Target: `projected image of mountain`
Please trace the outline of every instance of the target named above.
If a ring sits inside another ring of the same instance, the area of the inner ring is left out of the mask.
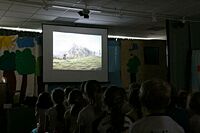
[[[60,51],[56,53],[56,52],[54,53],[53,58],[53,69],[60,70],[100,70],[102,65],[101,58],[101,51],[99,50],[95,50],[95,51],[90,49],[86,47],[75,44],[73,44],[68,50],[64,50],[64,47],[62,52]]]

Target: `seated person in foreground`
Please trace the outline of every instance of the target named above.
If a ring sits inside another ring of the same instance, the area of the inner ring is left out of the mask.
[[[128,100],[130,104],[132,107],[132,108],[127,114],[132,120],[133,121],[137,121],[135,120],[141,119],[143,114],[142,115],[141,103],[139,97],[140,85],[135,83],[131,83],[133,84],[130,84],[129,89],[129,95]]]
[[[107,107],[106,114],[102,117],[101,118],[96,120],[93,124],[93,133],[125,133],[129,132],[130,133],[132,124],[133,124],[132,120],[128,117],[127,117],[123,111],[123,105],[125,101],[125,94],[126,96],[124,89],[116,86],[112,86],[106,89],[108,90],[105,91],[103,99],[104,103]]]
[[[90,80],[88,81],[87,81],[84,87],[84,90],[89,102],[90,103],[86,106],[79,112],[77,120],[79,133],[93,133],[92,130],[93,129],[92,126],[93,122],[97,119],[102,115],[102,109],[101,111],[102,105],[101,98],[102,94],[102,90],[99,82],[95,80]]]
[[[156,79],[152,79],[154,80],[148,80],[144,82],[141,86],[140,90],[140,94],[139,94],[143,109],[147,112],[145,117],[139,120],[134,123],[132,129],[132,133],[184,133],[184,132],[183,128],[178,125],[173,119],[166,115],[165,114],[165,110],[169,104],[170,103],[171,89],[170,85],[166,82],[162,80]]]
[[[50,133],[64,133],[64,119],[65,107],[63,103],[64,101],[64,91],[61,89],[54,89],[52,93],[52,97],[54,104],[54,106],[49,109],[48,112],[49,125]]]
[[[42,133],[50,131],[48,129],[49,124],[48,126],[48,123],[47,115],[48,113],[48,109],[53,106],[53,102],[52,102],[50,94],[47,92],[44,92],[40,93],[36,103],[35,111],[35,115],[37,120],[37,128],[33,129],[32,132],[33,133]]]
[[[68,102],[70,106],[70,109],[66,110],[65,115],[64,113],[65,125],[65,132],[68,133],[74,133],[78,132],[77,129],[78,128],[77,121],[78,114],[84,106],[84,101],[82,93],[80,90],[75,89],[71,91],[68,96]]]
[[[189,105],[191,112],[192,110],[192,115],[191,115],[189,124],[190,126],[190,133],[199,133],[200,131],[200,92],[196,92],[192,94],[191,97],[190,102],[189,100]]]

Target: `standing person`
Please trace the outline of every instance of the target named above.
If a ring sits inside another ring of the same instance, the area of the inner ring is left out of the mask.
[[[39,94],[36,104],[35,110],[35,114],[37,121],[37,128],[32,130],[32,133],[43,133],[48,131],[48,118],[47,113],[49,108],[53,106],[53,102],[52,102],[50,94],[47,92],[43,92]]]
[[[64,103],[64,91],[61,89],[54,89],[52,93],[52,97],[54,104],[55,105],[48,110],[49,125],[50,133],[64,133],[64,119],[65,107],[63,101]]]
[[[171,89],[170,85],[166,82],[162,80],[158,79],[151,79],[153,80],[148,80],[142,83],[140,90],[140,98],[142,105],[142,106],[146,111],[147,113],[145,117],[140,120],[135,122],[132,128],[132,133],[184,133],[184,132],[183,128],[178,125],[173,119],[166,115],[165,116],[165,111],[170,102],[171,93]]]
[[[102,90],[100,85],[98,81],[94,80],[89,80],[85,85],[84,89],[87,99],[88,97],[89,104],[80,111],[78,117],[77,121],[79,130],[79,133],[93,133],[92,130],[92,126],[94,121],[102,115],[102,111],[101,109],[102,105],[101,98],[102,94]]]

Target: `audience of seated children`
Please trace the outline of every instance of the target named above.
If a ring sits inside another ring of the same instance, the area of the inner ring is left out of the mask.
[[[92,133],[92,125],[93,121],[100,117],[102,115],[102,111],[101,109],[102,105],[101,98],[102,94],[102,90],[100,85],[98,81],[94,80],[90,80],[86,82],[84,86],[84,91],[87,98],[89,102],[89,104],[80,111],[78,116],[77,120],[79,131],[79,133]]]
[[[49,109],[48,111],[49,125],[50,129],[50,133],[64,133],[64,119],[65,107],[63,103],[64,101],[64,91],[61,89],[54,89],[52,92],[52,99],[54,103],[54,106]]]
[[[103,99],[104,103],[107,107],[107,111],[104,117],[98,119],[94,122],[93,133],[126,133],[131,131],[132,122],[130,118],[126,116],[124,112],[123,111],[123,103],[124,105],[126,95],[124,89],[119,87],[113,86],[110,87],[109,86],[105,92],[104,91]]]
[[[190,133],[200,133],[200,92],[196,92],[192,94],[191,97],[190,101],[189,102],[189,107],[192,112],[192,114],[190,118]]]
[[[142,118],[142,110],[140,101],[139,96],[140,84],[133,83],[129,85],[129,94],[128,99],[129,103],[132,107],[132,109],[126,114],[133,120],[131,121],[135,121],[141,118]]]
[[[36,104],[35,111],[36,111],[35,114],[37,121],[37,128],[32,130],[32,133],[44,133],[50,131],[48,130],[48,126],[49,126],[47,121],[48,121],[47,113],[49,108],[53,106],[53,105],[50,94],[47,92],[43,92],[39,94]]]
[[[132,133],[184,133],[184,132],[183,128],[176,123],[173,119],[166,115],[165,116],[165,111],[170,102],[171,93],[171,89],[170,85],[166,82],[162,80],[156,79],[151,79],[153,80],[148,80],[142,83],[140,90],[140,94],[139,94],[142,106],[144,109],[146,113],[145,114],[146,116],[139,120],[134,123],[132,129]]]
[[[81,91],[77,89],[75,89],[71,91],[68,96],[68,102],[70,106],[70,109],[66,110],[64,117],[65,121],[65,132],[68,133],[77,133],[78,128],[77,121],[78,114],[83,107],[85,106],[83,96]]]
[[[128,100],[129,104],[126,104],[126,94],[123,88],[115,86],[105,87],[101,87],[99,82],[95,80],[89,80],[81,83],[80,90],[71,87],[65,88],[65,92],[61,89],[54,89],[51,96],[48,92],[44,92],[39,95],[35,108],[37,120],[37,128],[33,129],[31,133],[43,133],[47,132],[52,133],[128,133],[183,133],[199,133],[200,129],[200,92],[193,93],[189,102],[190,110],[193,112],[189,122],[189,115],[185,108],[185,99],[182,107],[179,99],[179,106],[177,106],[176,96],[170,85],[165,81],[158,79],[146,80],[141,85],[133,83],[129,87],[129,95]],[[130,111],[129,105],[131,105],[131,109]],[[67,101],[67,106],[64,105]],[[190,132],[189,131],[189,124],[190,126]]]

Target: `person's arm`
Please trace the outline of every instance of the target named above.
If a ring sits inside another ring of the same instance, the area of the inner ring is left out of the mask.
[[[70,121],[69,116],[69,111],[66,111],[64,115],[64,123],[65,121],[64,127],[64,131],[67,133],[71,132],[69,131],[70,129],[69,128],[70,124],[69,121]]]
[[[85,133],[84,119],[84,118],[81,112],[80,112],[77,119],[78,129],[78,133]]]

